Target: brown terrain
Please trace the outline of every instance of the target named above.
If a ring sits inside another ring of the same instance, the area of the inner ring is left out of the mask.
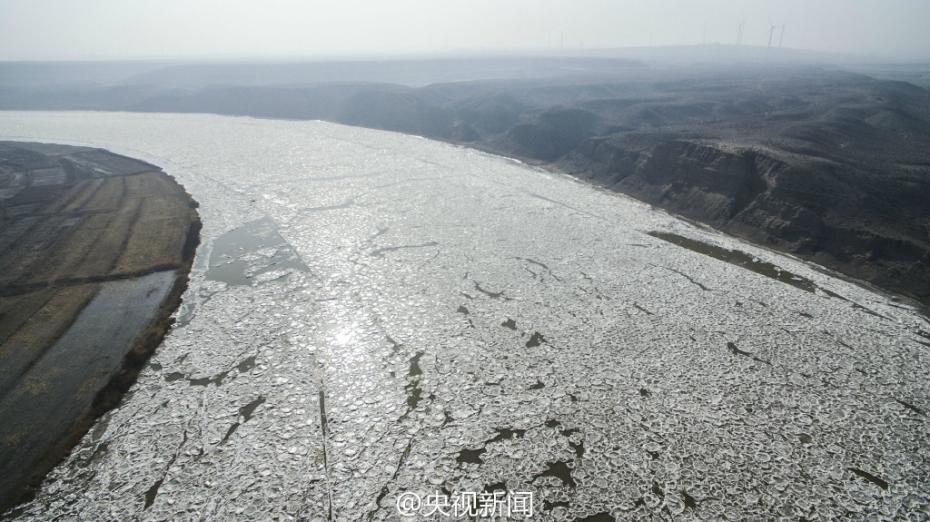
[[[186,284],[200,225],[194,203],[179,184],[155,166],[97,149],[43,144],[0,142],[0,349],[0,503],[0,511],[21,500],[88,430],[95,418],[116,405],[167,330]]]

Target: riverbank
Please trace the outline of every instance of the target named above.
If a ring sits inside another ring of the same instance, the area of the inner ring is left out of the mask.
[[[0,429],[0,512],[28,496],[50,469],[71,450],[98,417],[117,405],[171,325],[171,315],[181,302],[199,236],[200,223],[195,203],[178,183],[156,166],[98,149],[32,143],[0,142],[0,247],[0,416],[5,420]]]

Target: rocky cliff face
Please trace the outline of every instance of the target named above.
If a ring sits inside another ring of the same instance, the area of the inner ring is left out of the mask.
[[[790,155],[781,151],[696,140],[652,140],[590,138],[561,162],[563,168],[588,180],[741,237],[807,258],[852,276],[925,301],[930,300],[930,242],[927,234],[925,197],[907,193],[910,188],[876,175],[826,161]],[[926,189],[926,177],[920,183]]]

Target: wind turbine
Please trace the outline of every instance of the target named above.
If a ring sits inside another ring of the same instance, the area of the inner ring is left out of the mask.
[[[737,45],[742,45],[743,37],[743,33],[745,21],[741,21],[738,26],[737,39]]]
[[[785,34],[786,24],[782,24],[781,28],[780,35],[778,42],[778,47],[781,48],[783,43],[784,35]]]
[[[768,47],[771,48],[773,39],[774,31],[776,26],[774,24],[770,26],[770,30],[768,42]]]

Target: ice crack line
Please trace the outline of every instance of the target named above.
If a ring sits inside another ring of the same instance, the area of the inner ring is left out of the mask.
[[[323,456],[324,472],[326,477],[328,501],[327,520],[332,521],[333,502],[332,483],[329,467],[328,448],[327,442],[328,440],[328,426],[325,405],[325,389],[321,386],[318,397],[321,429]]]
[[[693,284],[700,288],[704,291],[709,291],[709,288],[694,279],[690,276],[678,270],[661,265],[657,265],[650,263],[650,265],[655,267],[664,269],[675,273],[685,278]]]

